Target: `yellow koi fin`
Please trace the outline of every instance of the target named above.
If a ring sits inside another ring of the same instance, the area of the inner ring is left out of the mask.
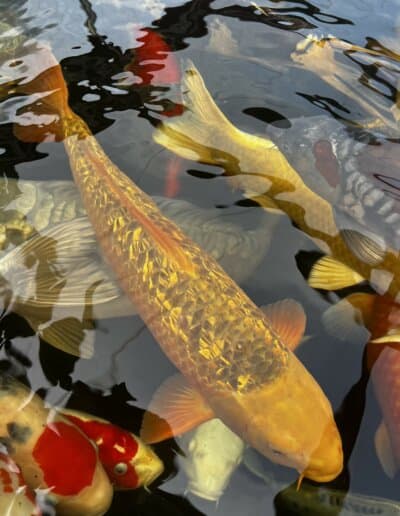
[[[361,275],[342,263],[329,256],[325,256],[316,262],[311,271],[308,281],[311,287],[326,290],[337,290],[357,284],[363,281],[364,279]]]
[[[81,321],[76,318],[70,317],[63,319],[54,321],[47,325],[32,317],[26,319],[30,325],[44,341],[56,348],[67,353],[81,358],[88,359],[92,357],[94,353],[94,344],[95,334],[93,324],[89,321],[85,320]]]
[[[373,314],[373,307],[375,298],[375,294],[356,293],[348,296],[326,310],[322,317],[323,324],[329,334],[341,340],[348,341],[352,341],[362,339],[367,340],[369,333],[365,326],[368,326]]]
[[[188,61],[183,76],[181,87],[185,110],[182,116],[175,117],[157,128],[153,135],[155,141],[182,157],[211,164],[216,163],[218,157],[214,155],[214,145],[213,138],[215,131],[222,132],[227,132],[236,130],[217,106],[209,93],[199,72],[192,62]]]
[[[386,475],[393,479],[398,469],[398,467],[395,461],[389,434],[386,426],[383,420],[377,430],[375,434],[374,441],[377,456]]]
[[[400,343],[400,333],[397,332],[392,334],[388,333],[387,335],[374,339],[369,342],[378,344],[391,343]]]
[[[215,416],[212,410],[198,392],[188,385],[183,375],[177,374],[166,380],[156,392],[144,416],[141,429],[140,436],[146,443],[155,443],[186,432]]]
[[[269,322],[278,335],[282,338],[283,343],[290,349],[294,351],[298,345],[299,345],[304,334],[306,323],[306,316],[302,306],[297,302],[291,299],[285,299],[275,303],[261,307]]]
[[[255,152],[273,149],[278,150],[272,141],[248,134],[237,129],[225,116],[214,101],[206,87],[200,73],[191,61],[188,61],[182,80],[181,88],[185,110],[181,116],[172,118],[160,124],[153,134],[154,140],[158,143],[181,157],[223,167],[231,173],[240,173],[240,164],[234,149],[241,145]]]
[[[340,232],[347,246],[355,256],[365,263],[373,266],[381,263],[385,256],[386,251],[386,247],[383,239],[378,242],[378,237],[373,238],[354,230],[349,230],[345,229]]]

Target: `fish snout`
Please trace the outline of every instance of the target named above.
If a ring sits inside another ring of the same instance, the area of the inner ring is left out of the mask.
[[[322,435],[318,446],[310,456],[307,467],[302,472],[303,476],[317,482],[328,482],[336,478],[341,473],[343,466],[343,453],[340,436],[337,428],[335,424],[328,424]]]
[[[151,448],[145,446],[143,450],[136,457],[133,465],[135,469],[136,473],[138,477],[138,486],[148,486],[161,475],[164,470],[164,467],[163,463]]]
[[[215,478],[207,476],[199,482],[196,479],[189,482],[188,485],[187,490],[192,493],[199,497],[213,502],[217,502],[222,495],[225,487],[225,484],[221,489],[221,485],[215,485]]]

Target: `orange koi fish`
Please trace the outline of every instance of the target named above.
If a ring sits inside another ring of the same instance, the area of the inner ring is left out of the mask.
[[[32,489],[49,489],[51,499],[56,503],[57,514],[97,516],[105,513],[110,506],[113,493],[111,485],[98,457],[96,446],[70,421],[51,410],[46,408],[42,399],[17,381],[7,376],[0,376],[0,440],[6,447],[10,458],[17,463],[28,486]]]
[[[32,516],[41,516],[42,512],[36,503],[35,499],[35,495],[27,485],[23,477],[20,469],[14,461],[8,455],[4,446],[2,451],[0,451],[0,513],[7,516],[19,516],[22,514]]]
[[[256,306],[215,261],[159,211],[152,199],[143,192],[109,160],[83,120],[73,113],[68,104],[67,88],[60,67],[54,60],[49,67],[35,74],[33,80],[18,83],[19,92],[34,94],[25,126],[15,125],[15,132],[21,139],[38,141],[51,136],[63,141],[68,154],[73,175],[104,256],[115,273],[123,289],[166,354],[184,375],[167,382],[167,388],[158,393],[154,407],[168,423],[149,414],[144,419],[142,436],[146,442],[154,442],[190,429],[202,422],[217,416],[241,437],[271,460],[297,469],[302,475],[317,481],[328,481],[340,474],[343,460],[341,442],[330,404],[315,380],[285,344],[293,332],[299,340],[305,323],[304,314],[295,302],[287,301],[280,309],[265,313]],[[295,312],[303,314],[296,319]]]
[[[95,443],[98,449],[99,458],[112,484],[115,489],[133,489],[151,484],[163,471],[163,464],[150,447],[133,434],[103,419],[77,411],[62,408],[61,414],[73,423],[90,439]]]

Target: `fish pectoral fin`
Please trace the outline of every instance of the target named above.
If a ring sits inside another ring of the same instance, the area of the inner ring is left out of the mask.
[[[377,338],[374,339],[369,342],[377,344],[394,343],[400,343],[400,333],[396,333],[390,334],[390,333],[384,336]]]
[[[140,436],[145,443],[155,443],[186,432],[215,416],[212,410],[201,395],[187,383],[186,379],[180,373],[167,379],[159,388],[154,395],[152,400],[144,416],[141,429]]]
[[[374,266],[382,262],[385,256],[387,249],[384,241],[376,236],[372,238],[358,231],[350,229],[344,229],[340,232],[347,246],[356,257],[365,263]]]
[[[317,261],[312,268],[308,281],[309,285],[314,288],[329,290],[336,290],[355,285],[365,280],[361,275],[346,265],[329,256],[325,256]]]
[[[266,316],[269,322],[272,326],[275,332],[279,335],[286,346],[293,351],[294,351],[301,341],[304,334],[306,323],[306,316],[303,308],[301,304],[291,299],[285,299],[268,305],[260,307]]]
[[[363,332],[369,333],[365,327],[369,324],[373,315],[373,307],[376,295],[372,294],[360,293],[356,293],[348,296],[326,310],[322,317],[323,324],[329,334],[341,340],[348,341],[358,340],[360,336],[360,325]]]
[[[45,342],[60,350],[77,357],[87,359],[92,358],[94,351],[94,343],[95,335],[93,322],[89,320],[80,320],[73,317],[69,317],[50,322],[49,324],[45,324],[31,317],[26,320],[30,325]]]
[[[389,434],[388,430],[383,420],[382,420],[375,434],[374,441],[377,456],[382,467],[386,475],[391,478],[394,478],[398,469],[398,467],[395,461]]]

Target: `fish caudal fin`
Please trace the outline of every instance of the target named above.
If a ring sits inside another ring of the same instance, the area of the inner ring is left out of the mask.
[[[14,133],[19,140],[30,142],[53,141],[61,141],[64,137],[61,121],[67,116],[71,116],[72,112],[68,105],[68,92],[61,68],[49,49],[45,47],[38,50],[27,63],[27,72],[28,80],[21,80],[16,88],[17,93],[32,95],[32,103],[23,108],[22,113],[18,115],[14,128]],[[49,66],[43,70],[43,58]]]
[[[159,442],[172,437],[186,432],[206,421],[215,417],[212,410],[198,392],[188,385],[183,375],[177,374],[166,380],[157,390],[143,419],[140,436],[146,444]]]
[[[215,134],[228,134],[237,131],[217,106],[209,93],[199,72],[192,62],[188,61],[183,77],[181,87],[185,110],[182,115],[169,120],[160,124],[154,133],[153,137],[155,141],[183,158],[200,161],[206,163],[215,164],[220,161],[225,162],[227,158],[223,156],[224,152],[214,148]]]

